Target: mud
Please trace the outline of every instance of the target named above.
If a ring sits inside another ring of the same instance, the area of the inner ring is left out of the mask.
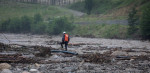
[[[53,50],[66,50],[62,48],[60,48],[60,45],[61,37],[57,36],[58,37],[43,35],[36,35],[10,34],[3,34],[8,38],[6,39],[1,33],[0,38],[0,62],[3,63],[7,62],[8,63],[12,66],[10,69],[13,73],[21,73],[25,71],[29,72],[35,69],[39,72],[42,73],[94,73],[149,73],[150,71],[150,44],[148,41],[128,40],[107,39],[97,38],[90,38],[72,37],[68,47],[68,51],[78,53],[78,55],[67,54],[63,53],[55,53],[50,51]],[[9,60],[7,59],[5,58],[9,58]]]

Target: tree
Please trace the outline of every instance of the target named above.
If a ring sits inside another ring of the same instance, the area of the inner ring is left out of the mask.
[[[129,35],[134,35],[137,30],[138,30],[136,26],[137,24],[138,26],[138,19],[137,14],[136,16],[137,10],[134,8],[136,7],[134,7],[131,12],[130,12],[128,16],[129,16],[128,21],[129,25],[128,32]]]
[[[144,9],[142,13],[142,17],[140,23],[140,27],[143,39],[147,39],[150,40],[150,5],[147,5]]]
[[[33,20],[33,24],[31,26],[31,32],[35,34],[35,33],[38,34],[44,34],[45,32],[46,26],[44,22],[43,21],[41,14],[37,13],[39,14],[35,14]]]
[[[31,28],[32,21],[28,16],[25,16],[21,17],[21,31],[25,33],[30,32]]]
[[[90,15],[93,7],[93,0],[85,0],[85,8],[87,12],[88,15]]]
[[[7,19],[9,20],[6,20],[2,22],[0,27],[0,31],[4,32],[8,31],[8,27],[11,21],[11,19]]]
[[[46,30],[46,26],[45,23],[41,22],[40,22],[36,24],[33,24],[31,28],[32,28],[31,31],[33,34],[44,34]]]
[[[34,24],[36,24],[43,21],[41,14],[37,13],[39,14],[35,14],[34,17]]]
[[[17,33],[22,32],[19,30],[21,30],[20,26],[21,27],[20,23],[21,24],[20,20],[21,21],[19,18],[14,18],[12,19],[11,20],[9,24],[10,25],[6,27],[8,27],[8,31],[12,33]]]
[[[53,34],[57,35],[64,31],[69,31],[73,30],[73,26],[74,27],[72,22],[69,21],[68,18],[64,17],[59,17],[61,18],[55,18],[52,24],[54,25],[52,25],[53,29]]]

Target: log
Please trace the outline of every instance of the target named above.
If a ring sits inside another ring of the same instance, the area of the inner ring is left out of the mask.
[[[35,63],[36,61],[30,58],[23,57],[22,54],[0,54],[0,63]]]
[[[55,50],[51,50],[52,53],[63,53],[75,55],[78,55],[78,53],[67,51]]]
[[[130,60],[132,58],[129,56],[116,56],[116,59],[119,60]]]

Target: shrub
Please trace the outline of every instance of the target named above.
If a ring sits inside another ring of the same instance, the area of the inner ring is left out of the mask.
[[[73,20],[74,17],[73,16],[69,17],[73,19],[71,20],[70,21],[67,17],[63,17],[55,18],[50,19],[49,23],[43,21],[43,20],[40,14],[34,14],[36,15],[32,18],[28,16],[24,16],[20,18],[16,18],[10,19],[7,20],[2,22],[0,26],[1,26],[0,29],[3,32],[18,33],[26,33],[41,34],[53,34],[57,35],[64,31],[69,31],[73,30],[74,25],[73,24],[74,21]]]
[[[41,14],[37,13],[39,14],[35,14],[34,17],[34,24],[36,24],[43,21]]]
[[[123,39],[127,37],[127,26],[125,25],[114,24],[110,25],[104,24],[94,24],[92,25],[77,25],[77,26],[73,32],[75,36],[76,35],[86,37],[91,37],[106,38],[116,38]]]
[[[150,40],[150,4],[148,4],[144,9],[142,15],[140,26],[141,31],[143,39],[147,39]]]
[[[85,0],[85,8],[87,12],[88,15],[90,15],[93,7],[93,0]]]
[[[53,34],[57,35],[58,34],[59,34],[64,31],[69,31],[73,30],[73,23],[72,23],[68,20],[69,19],[65,17],[61,17],[59,18],[55,18],[52,24],[54,25],[52,25],[53,27]]]
[[[2,21],[0,28],[1,33],[2,32],[4,32],[8,31],[8,27],[10,23],[11,19],[7,19],[9,20]]]
[[[128,33],[131,37],[132,36],[137,32],[138,28],[136,27],[138,24],[138,16],[135,14],[137,14],[137,10],[134,8],[136,7],[134,7],[131,12],[130,12],[128,16],[129,16],[128,21],[129,24]]]
[[[21,25],[21,20],[18,18],[13,18],[15,19],[11,19],[11,20],[7,27],[7,31],[13,33],[17,33],[21,32],[20,29],[21,31],[21,27],[20,23]]]
[[[45,34],[46,32],[45,33],[46,29],[46,23],[42,22],[40,22],[36,24],[32,24],[31,29],[31,33],[36,34]]]
[[[21,16],[21,31],[25,33],[29,33],[31,30],[31,25],[33,21],[32,20],[32,19],[27,16],[23,16],[22,18]]]

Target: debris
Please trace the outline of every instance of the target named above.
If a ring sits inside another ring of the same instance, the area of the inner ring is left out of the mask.
[[[121,51],[115,51],[110,55],[113,56],[127,56],[128,55],[127,52]]]
[[[150,51],[148,47],[148,49],[142,48],[137,48],[133,46],[135,48],[129,47],[124,47],[117,44],[108,44],[107,42],[103,42],[99,40],[95,39],[88,39],[90,40],[83,39],[75,41],[69,43],[69,51],[61,51],[60,45],[58,45],[56,39],[49,39],[45,41],[48,41],[49,45],[47,45],[44,41],[46,40],[42,40],[42,42],[38,42],[41,41],[39,37],[32,40],[34,40],[33,42],[31,39],[31,44],[28,43],[30,42],[24,42],[27,38],[23,37],[23,41],[18,38],[14,38],[15,43],[14,44],[12,40],[12,43],[8,45],[6,44],[0,43],[0,62],[3,63],[11,63],[12,68],[11,66],[10,70],[14,73],[35,73],[39,72],[44,73],[58,73],[63,72],[67,73],[71,72],[75,73],[78,72],[83,73],[81,72],[98,73],[109,73],[107,72],[114,73],[126,73],[130,72],[135,73],[143,73],[141,72],[148,73],[150,70],[150,63],[149,65],[150,59]],[[74,55],[72,54],[77,54],[75,53],[79,53],[78,55]],[[132,70],[130,70],[126,69],[128,68]],[[2,66],[0,66],[0,67],[4,67]],[[139,45],[134,45],[137,46]],[[51,48],[54,47],[56,48]]]
[[[8,48],[10,48],[10,46],[2,43],[0,43],[0,51],[5,50]]]
[[[39,46],[35,46],[34,48],[39,50],[39,53],[36,53],[35,56],[44,57],[45,57],[51,56],[51,51],[52,47],[47,47]]]
[[[132,58],[129,56],[116,56],[116,59],[119,60],[130,60]]]
[[[78,55],[78,53],[74,53],[74,52],[67,51],[55,50],[51,50],[51,52],[52,52],[56,53],[54,52],[59,53],[65,53],[74,55]]]
[[[49,40],[51,41],[46,41],[44,42],[48,45],[54,45],[62,43],[59,41]]]
[[[86,63],[87,62],[98,63],[110,63],[111,61],[110,57],[111,58],[110,54],[101,54],[97,53],[95,54],[87,54],[79,55],[79,57],[84,59]]]
[[[81,68],[85,61],[83,59],[82,62],[79,64],[78,69],[79,70],[81,70]]]
[[[144,52],[128,52],[128,55],[131,56],[145,56],[149,54],[145,52]]]
[[[124,51],[128,52],[137,52],[135,50],[131,49],[128,49]]]
[[[0,54],[0,62],[14,63],[35,63],[36,61],[31,58],[28,58],[24,57],[20,54],[11,54],[13,55],[9,54]]]
[[[134,59],[137,61],[142,61],[146,60],[150,61],[150,56],[149,55],[145,56],[144,55],[140,56],[134,56]]]

